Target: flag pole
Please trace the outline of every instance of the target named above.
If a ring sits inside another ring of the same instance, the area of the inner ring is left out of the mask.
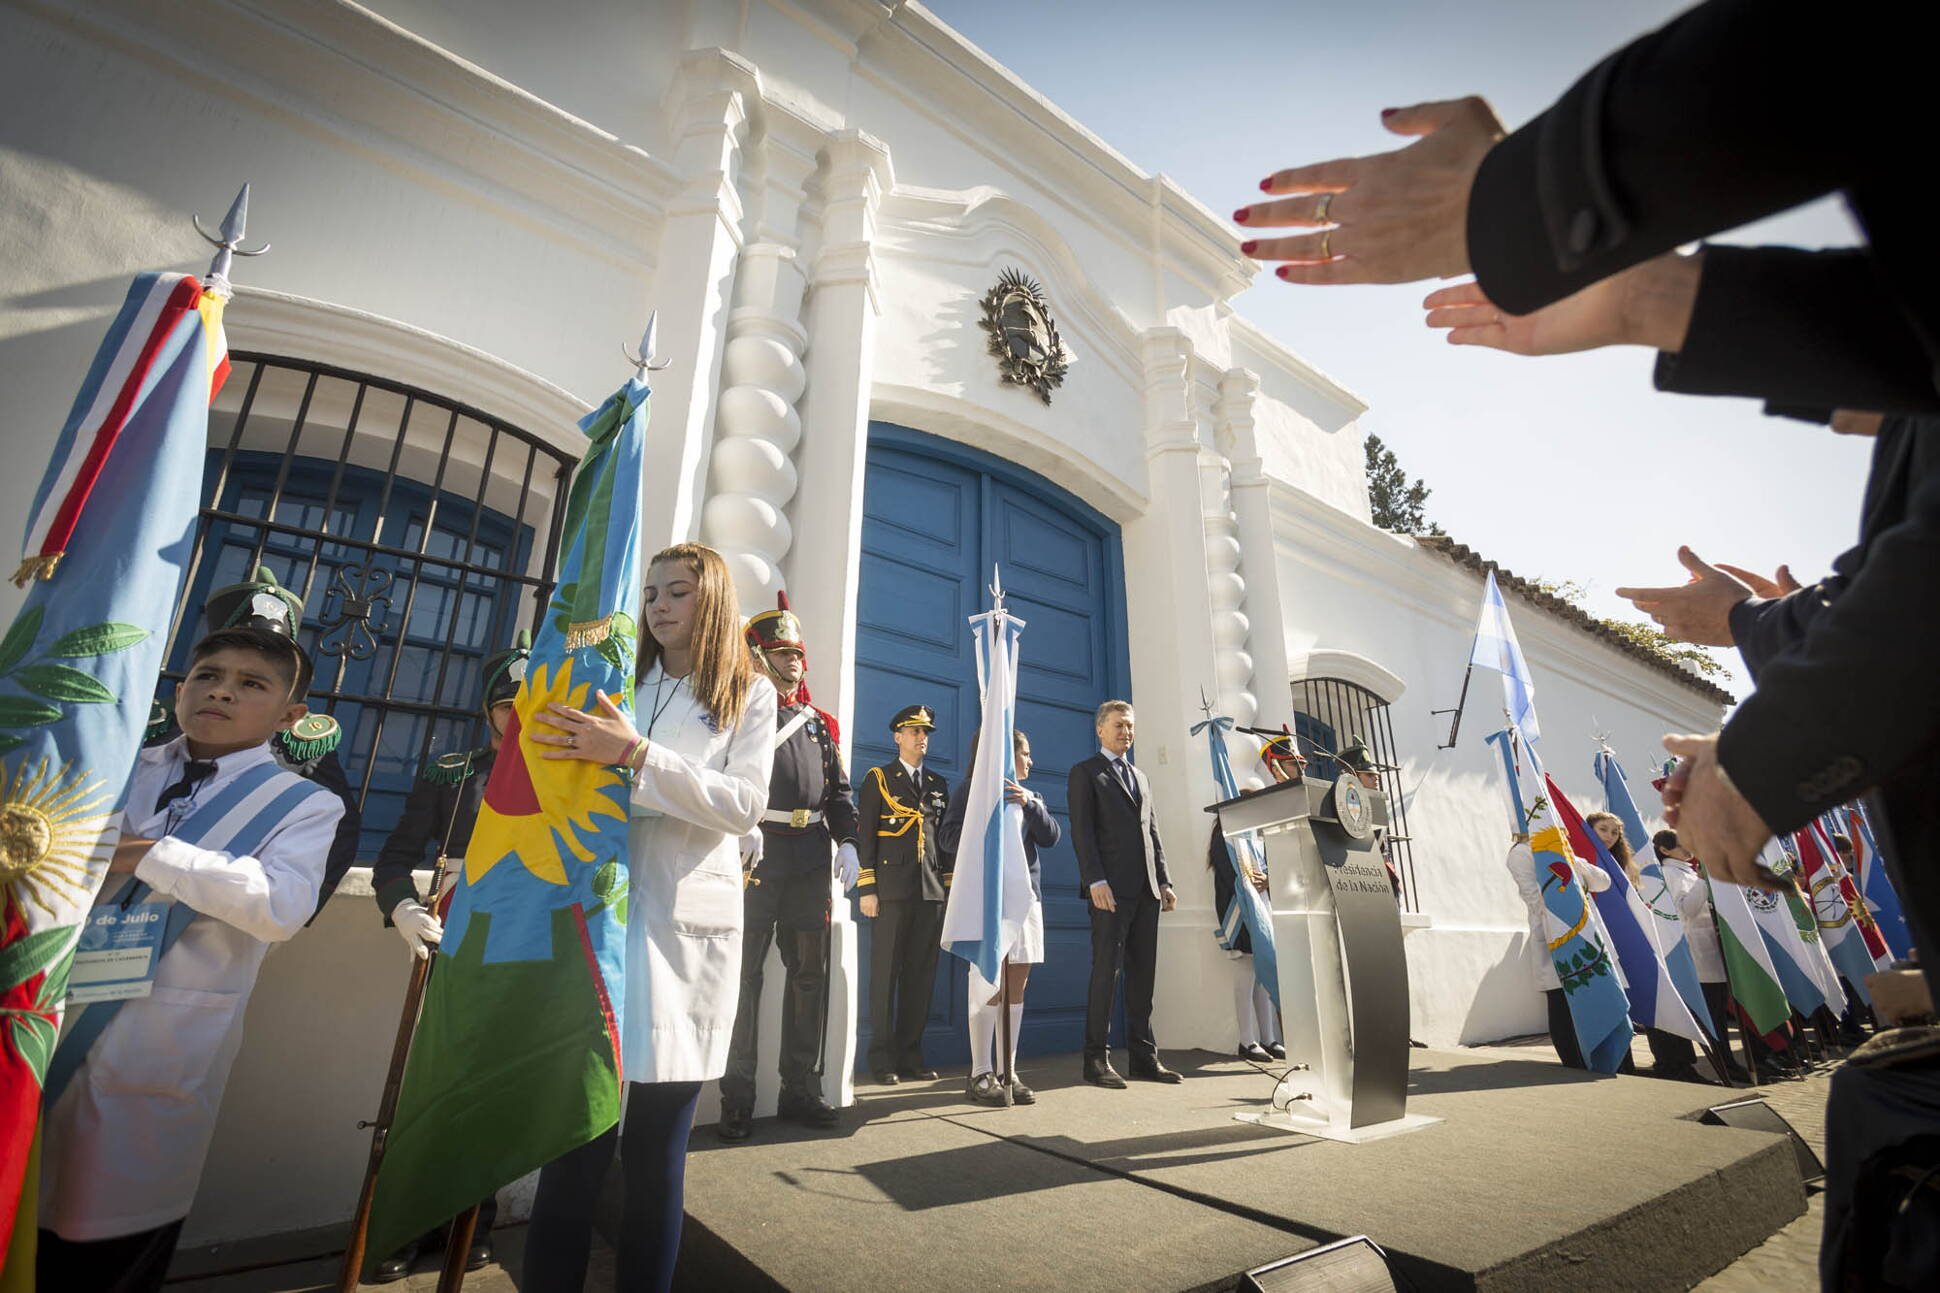
[[[459,1293],[465,1280],[467,1258],[472,1245],[481,1205],[475,1202],[469,1209],[455,1217],[451,1223],[436,1293]]]
[[[377,1182],[401,1092],[402,1080],[435,953],[422,957],[414,957],[376,1120],[358,1122],[358,1129],[372,1128],[372,1140],[366,1170],[337,1282],[338,1293],[353,1293],[359,1284]],[[475,751],[469,752],[440,851],[433,868],[429,896],[435,912],[446,873],[449,847],[464,800],[463,784],[470,776]]]
[[[1000,1024],[999,1037],[1003,1058],[1003,1079],[999,1084],[1002,1089],[1004,1106],[1014,1105],[1014,1076],[1011,1055],[1012,1040],[1009,974],[1009,957],[1004,955],[999,964],[1000,982],[999,986]],[[993,582],[989,590],[992,597],[992,622],[991,680],[994,684],[996,661],[995,644],[997,635],[1003,632],[1004,600],[999,567],[993,563]],[[999,808],[1005,803],[1008,786],[999,790]],[[1009,734],[1014,746],[1014,731]]]
[[[1449,713],[1454,713],[1448,740],[1445,744],[1439,744],[1436,749],[1445,749],[1452,748],[1456,745],[1460,722],[1462,717],[1474,666],[1472,657],[1466,668],[1457,706],[1452,709],[1431,710],[1431,716]]]

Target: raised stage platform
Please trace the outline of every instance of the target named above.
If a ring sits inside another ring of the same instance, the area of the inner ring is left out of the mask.
[[[1419,1289],[1682,1289],[1730,1262],[1804,1211],[1804,1196],[1789,1146],[1775,1135],[1700,1125],[1694,1115],[1733,1096],[1722,1088],[1636,1078],[1587,1076],[1550,1063],[1482,1051],[1413,1050],[1409,1109],[1444,1121],[1406,1135],[1350,1146],[1235,1123],[1233,1111],[1263,1106],[1274,1079],[1243,1062],[1192,1052],[1165,1055],[1188,1079],[1179,1087],[1137,1083],[1121,1093],[1084,1085],[1076,1055],[1026,1062],[1021,1075],[1040,1093],[1037,1105],[996,1110],[967,1103],[960,1071],[932,1084],[861,1088],[840,1129],[816,1133],[764,1118],[751,1142],[729,1147],[698,1127],[687,1171],[687,1226],[679,1283],[682,1288],[858,1293],[874,1290],[1187,1290],[1228,1288],[1242,1271],[1348,1235],[1365,1233],[1386,1250]]]

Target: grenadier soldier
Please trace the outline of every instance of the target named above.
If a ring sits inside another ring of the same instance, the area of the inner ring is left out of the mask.
[[[512,647],[485,658],[481,678],[481,703],[488,725],[488,744],[472,749],[447,752],[426,764],[408,795],[397,825],[390,832],[373,867],[372,882],[377,904],[387,927],[395,927],[414,956],[427,959],[444,935],[440,915],[445,894],[430,894],[421,902],[413,873],[427,864],[429,854],[447,858],[446,880],[453,881],[470,839],[495,756],[512,715],[519,688],[525,677],[530,653],[530,635],[522,629]],[[444,1252],[444,1227],[440,1227],[381,1261],[371,1282],[388,1283],[408,1277],[420,1252]],[[465,1268],[476,1271],[492,1261],[491,1231],[497,1212],[496,1195],[482,1199]]]
[[[722,1110],[717,1133],[725,1141],[744,1141],[751,1133],[758,1055],[758,1028],[765,962],[771,942],[777,943],[785,974],[781,1023],[779,1116],[811,1127],[835,1126],[838,1112],[822,1097],[820,1064],[828,1005],[832,854],[846,888],[857,873],[856,809],[839,749],[836,719],[812,704],[805,681],[807,669],[803,629],[781,593],[777,609],[753,616],[744,632],[756,663],[778,691],[776,742],[767,810],[744,846],[744,916],[740,989],[726,1070],[720,1081]]]
[[[898,749],[899,759],[870,770],[861,785],[858,801],[860,867],[856,887],[861,914],[872,920],[869,1064],[875,1082],[891,1086],[905,1080],[934,1080],[939,1076],[924,1063],[920,1045],[930,1008],[944,906],[954,858],[940,850],[940,828],[949,803],[946,779],[923,766],[935,720],[931,708],[917,703],[898,711],[889,724]]]

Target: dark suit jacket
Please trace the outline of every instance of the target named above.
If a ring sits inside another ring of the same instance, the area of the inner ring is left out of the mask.
[[[1141,795],[1135,805],[1102,753],[1075,764],[1069,774],[1067,811],[1080,873],[1080,897],[1089,902],[1089,887],[1100,880],[1109,881],[1115,901],[1127,901],[1142,892],[1149,892],[1148,861],[1160,887],[1169,885],[1163,847],[1157,830],[1150,784],[1144,773],[1134,765],[1132,769]]]
[[[1471,189],[1467,233],[1471,264],[1490,299],[1513,313],[1527,313],[1652,256],[1832,192],[1843,192],[1868,236],[1868,248],[1836,272],[1844,275],[1842,318],[1855,334],[1902,333],[1877,349],[1870,371],[1905,375],[1909,345],[1924,357],[1924,400],[1932,400],[1934,357],[1940,350],[1940,266],[1906,159],[1920,154],[1914,139],[1926,44],[1910,34],[1919,7],[1858,2],[1829,21],[1824,10],[1792,0],[1709,0],[1603,60],[1548,109],[1488,153]],[[1926,409],[1877,397],[1808,401],[1859,408]]]
[[[859,868],[855,893],[859,897],[875,894],[885,901],[924,899],[939,902],[945,898],[954,856],[942,847],[941,827],[948,805],[948,785],[942,776],[924,767],[922,788],[914,788],[899,759],[871,770],[862,778],[857,800],[858,832],[856,838]],[[914,806],[921,812],[921,822],[897,810]]]
[[[1866,790],[1877,789],[1880,811],[1874,814],[1915,939],[1924,947],[1940,946],[1940,869],[1929,864],[1940,843],[1940,672],[1932,664],[1932,645],[1940,620],[1940,420],[1888,418],[1876,443],[1858,545],[1838,558],[1830,578],[1779,600],[1750,599],[1733,608],[1731,627],[1758,686],[1724,726],[1719,759],[1737,786],[1772,829],[1786,832]]]

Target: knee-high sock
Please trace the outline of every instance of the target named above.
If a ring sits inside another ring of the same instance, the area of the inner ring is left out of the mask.
[[[1009,1006],[1010,1035],[1009,1040],[1008,1071],[1014,1074],[1016,1069],[1016,1060],[1020,1034],[1023,1004],[1020,999]],[[993,1011],[1002,1007],[992,1007]]]
[[[1253,960],[1250,954],[1236,960],[1234,964],[1239,973],[1234,982],[1235,1015],[1238,1027],[1238,1044],[1242,1047],[1261,1044],[1261,1032],[1255,1004],[1254,991],[1257,985],[1253,968]]]
[[[973,963],[968,968],[967,981],[968,1021],[971,1055],[971,1077],[993,1071],[993,1058],[1000,1007],[989,1003],[995,989],[981,974]]]
[[[1252,1004],[1258,1023],[1259,1034],[1262,1045],[1271,1045],[1282,1040],[1272,999],[1265,986],[1255,979],[1252,996]]]

